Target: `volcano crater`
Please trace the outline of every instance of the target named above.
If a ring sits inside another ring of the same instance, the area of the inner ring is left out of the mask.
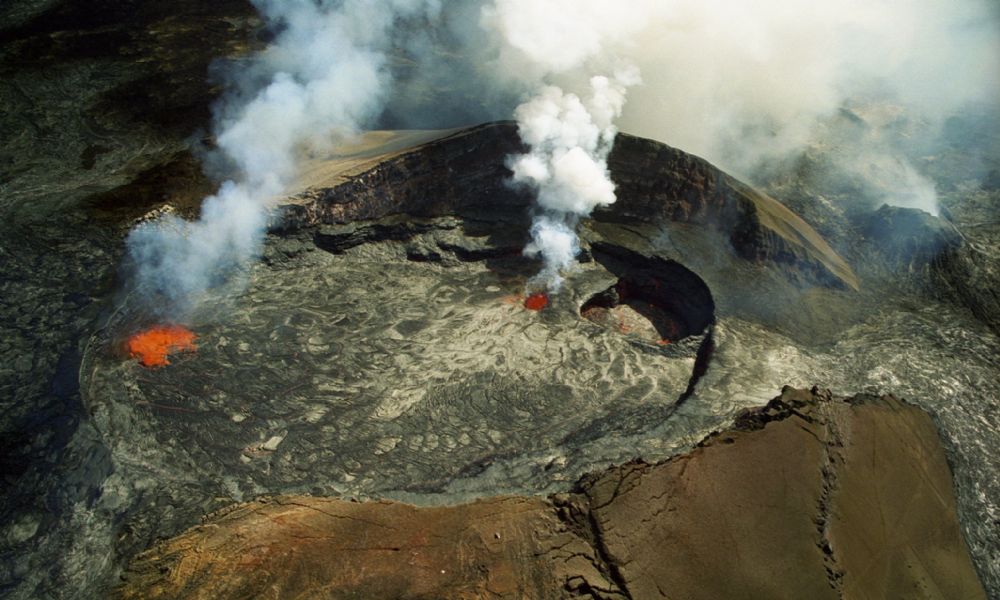
[[[141,538],[182,528],[213,507],[212,497],[245,498],[274,493],[314,493],[358,496],[442,495],[453,500],[496,494],[497,488],[526,494],[558,490],[608,460],[627,460],[639,450],[648,456],[669,456],[721,421],[715,411],[693,412],[675,437],[664,437],[649,430],[673,412],[693,381],[698,350],[709,335],[715,305],[704,281],[676,262],[640,256],[612,244],[601,244],[546,308],[536,312],[523,307],[524,286],[538,265],[510,249],[511,232],[489,231],[453,218],[429,219],[402,235],[387,223],[355,225],[375,234],[333,246],[329,227],[319,245],[310,231],[270,236],[264,262],[253,268],[246,293],[217,298],[211,315],[191,325],[198,335],[196,352],[173,356],[168,367],[151,369],[110,350],[118,327],[135,322],[135,311],[125,305],[119,323],[110,322],[85,356],[83,390],[96,422],[108,441],[156,477],[178,483],[163,491],[162,513],[148,506],[129,527]],[[580,315],[596,291],[623,281],[638,295],[656,280],[672,291],[652,298],[683,335],[663,346],[593,325]],[[596,414],[603,414],[613,435],[589,436]],[[413,260],[415,247],[440,260]]]

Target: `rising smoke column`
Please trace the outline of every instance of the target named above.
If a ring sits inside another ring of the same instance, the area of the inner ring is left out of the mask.
[[[699,156],[752,183],[767,183],[773,173],[798,177],[796,163],[806,153],[820,151],[836,180],[857,179],[866,196],[881,203],[938,210],[930,163],[951,145],[945,133],[949,120],[956,116],[994,129],[1000,93],[1000,10],[995,0],[847,0],[835,3],[805,3],[794,0],[684,0],[562,1],[494,0],[481,19],[488,31],[498,34],[495,67],[470,85],[487,89],[492,81],[517,89],[527,80],[550,82],[585,95],[586,78],[565,76],[585,70],[587,75],[614,73],[615,60],[635,64],[642,72],[643,86],[629,90],[629,101],[617,123],[622,129],[659,140]],[[976,165],[986,175],[989,165]]]
[[[232,175],[215,194],[205,199],[198,221],[188,221],[171,216],[137,226],[127,238],[128,253],[134,264],[133,284],[154,309],[173,319],[185,319],[204,301],[207,291],[226,283],[241,283],[246,269],[259,254],[269,217],[269,203],[281,194],[296,174],[296,158],[305,147],[322,148],[355,133],[379,115],[387,98],[391,81],[386,55],[398,25],[408,18],[434,18],[440,8],[435,0],[344,0],[254,0],[256,6],[272,28],[278,31],[275,41],[246,68],[233,76],[231,95],[216,108],[217,162],[229,163]]]
[[[625,130],[664,141],[687,152],[702,156],[734,175],[761,184],[760,173],[774,170],[797,176],[795,163],[806,151],[821,150],[838,180],[855,179],[880,202],[937,211],[936,193],[924,161],[950,145],[941,134],[947,121],[954,116],[970,117],[970,108],[1000,106],[1000,7],[995,0],[849,0],[807,3],[790,0],[661,0],[664,9],[634,41],[634,51],[624,53],[643,70],[644,86],[633,94],[618,124]],[[885,118],[892,110],[899,118]]]
[[[788,0],[764,0],[752,6],[735,0],[484,0],[469,2],[453,0],[253,0],[276,33],[275,42],[231,79],[233,91],[218,108],[214,130],[222,163],[230,165],[228,180],[204,204],[201,217],[194,223],[170,217],[138,227],[128,238],[128,252],[135,266],[133,283],[143,296],[161,299],[169,316],[184,318],[214,286],[237,279],[260,251],[271,198],[280,196],[295,173],[296,156],[306,146],[320,147],[371,123],[390,99],[389,46],[408,46],[399,26],[420,22],[425,33],[442,19],[457,45],[436,56],[432,43],[418,55],[407,110],[419,106],[424,82],[455,103],[496,107],[482,118],[506,117],[516,102],[503,104],[511,95],[525,100],[517,114],[532,161],[510,160],[519,181],[538,190],[539,212],[529,250],[547,261],[543,280],[556,287],[559,273],[573,263],[576,220],[614,196],[604,165],[617,109],[623,128],[673,144],[749,179],[766,167],[778,167],[819,139],[823,145],[832,143],[817,132],[852,99],[874,96],[873,105],[897,102],[933,129],[972,101],[994,106],[1000,93],[995,75],[1000,64],[1000,18],[992,0],[853,0],[805,5]],[[890,203],[935,208],[934,188],[915,162],[890,143],[873,147],[867,135],[837,137],[842,170],[876,182],[875,192]],[[582,182],[578,198],[602,199],[588,206],[560,201],[573,182]],[[621,109],[625,88],[638,80],[630,64],[643,70],[643,87],[630,90],[628,107]],[[476,64],[456,70],[454,57],[472,57]],[[897,124],[868,120],[873,128],[893,132]],[[593,76],[606,76],[606,90],[594,89]],[[432,101],[430,113],[449,113]],[[559,145],[575,135],[582,142]],[[600,106],[616,108],[607,118]]]
[[[529,288],[545,287],[553,293],[559,289],[565,272],[573,266],[579,249],[576,228],[580,218],[588,216],[594,208],[615,202],[615,189],[606,164],[617,130],[613,123],[624,107],[627,87],[640,83],[639,69],[611,57],[604,47],[629,36],[643,25],[644,2],[557,1],[501,0],[483,10],[483,25],[497,29],[541,82],[553,76],[568,75],[570,79],[602,69],[613,70],[613,76],[595,75],[588,77],[588,92],[584,98],[550,83],[538,85],[535,95],[517,107],[514,113],[522,141],[529,147],[529,153],[508,157],[514,183],[526,184],[537,192],[537,211],[531,229],[532,241],[525,248],[526,255],[543,259],[543,270],[529,282]],[[596,56],[600,64],[590,64]]]
[[[555,86],[547,86],[535,97],[521,105],[515,111],[520,138],[531,148],[529,153],[512,157],[509,162],[514,182],[526,184],[537,190],[537,204],[541,211],[535,218],[531,229],[532,241],[525,249],[525,255],[542,258],[544,269],[528,284],[556,291],[560,287],[563,272],[573,266],[578,249],[576,229],[579,218],[589,215],[595,207],[613,204],[616,198],[606,161],[617,132],[612,120],[619,115],[624,104],[626,86],[638,82],[638,72],[629,69],[613,79],[596,75],[590,79],[591,95],[586,101]]]

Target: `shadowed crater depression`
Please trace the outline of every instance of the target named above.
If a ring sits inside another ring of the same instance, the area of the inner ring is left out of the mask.
[[[701,278],[675,261],[658,258],[647,258],[628,250],[601,243],[594,250],[595,259],[619,277],[614,285],[588,299],[579,309],[583,317],[601,325],[664,346],[676,343],[692,336],[703,336],[715,320],[715,306],[708,287]]]

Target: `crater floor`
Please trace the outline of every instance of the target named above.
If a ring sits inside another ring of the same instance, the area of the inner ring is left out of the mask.
[[[95,424],[110,448],[115,469],[103,488],[101,507],[127,523],[118,547],[126,556],[148,546],[154,538],[176,533],[230,501],[280,493],[396,498],[420,504],[452,503],[504,493],[538,494],[565,491],[583,474],[639,456],[654,462],[676,455],[732,421],[741,409],[762,404],[784,385],[822,385],[855,393],[893,389],[933,413],[954,456],[960,513],[974,553],[991,554],[997,507],[990,501],[1000,489],[990,448],[999,443],[997,363],[1000,347],[995,335],[944,304],[917,308],[887,300],[858,324],[846,326],[837,340],[812,343],[774,331],[730,307],[722,309],[709,337],[697,335],[666,345],[656,343],[653,324],[629,332],[587,319],[582,307],[621,282],[621,262],[595,252],[542,312],[524,309],[522,292],[536,265],[464,231],[459,221],[444,219],[408,238],[373,240],[329,253],[304,236],[272,237],[263,262],[252,269],[246,293],[216,298],[197,330],[197,352],[177,354],[166,369],[148,369],[123,354],[119,341],[141,316],[127,303],[92,340],[84,358],[82,391]],[[732,308],[730,289],[718,284],[717,300]],[[698,360],[702,377],[691,386]]]

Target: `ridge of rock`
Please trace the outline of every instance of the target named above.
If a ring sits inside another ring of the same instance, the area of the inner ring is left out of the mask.
[[[518,222],[526,220],[531,199],[525,190],[510,187],[506,156],[524,151],[513,122],[495,122],[460,130],[408,149],[394,148],[381,161],[366,154],[366,169],[346,175],[333,165],[326,180],[321,167],[313,167],[304,189],[286,207],[282,229],[374,219],[401,213],[419,217],[456,216]],[[737,255],[750,261],[780,263],[786,271],[823,284],[858,289],[859,281],[849,266],[812,227],[778,201],[728,175],[702,159],[655,141],[620,133],[609,157],[609,167],[618,191],[618,202],[594,214],[595,221],[637,220],[645,223],[663,219],[713,227],[725,233]]]

